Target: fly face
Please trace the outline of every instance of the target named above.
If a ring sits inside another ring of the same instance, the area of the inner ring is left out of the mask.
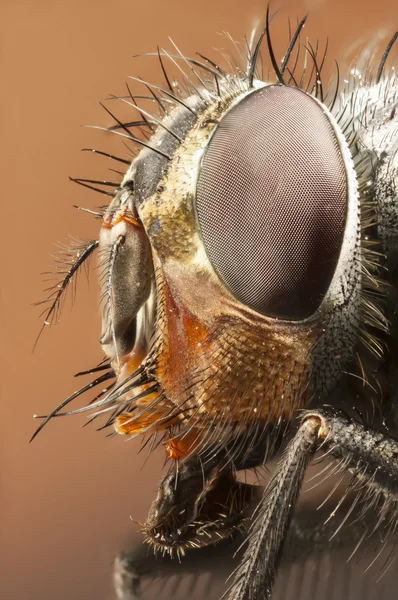
[[[234,472],[261,465],[290,439],[280,465],[259,504],[248,535],[248,549],[234,579],[229,599],[240,600],[256,597],[260,588],[268,598],[306,466],[319,446],[353,471],[368,495],[374,487],[392,524],[397,522],[398,443],[378,432],[371,432],[326,405],[349,364],[357,358],[359,367],[370,349],[381,367],[381,347],[374,330],[387,334],[387,309],[381,298],[388,287],[380,277],[381,243],[388,257],[398,235],[388,214],[396,216],[395,180],[398,169],[396,142],[386,136],[394,120],[395,76],[380,80],[385,57],[375,81],[364,81],[338,101],[339,84],[325,103],[317,54],[307,49],[312,65],[312,74],[299,77],[288,67],[306,19],[300,23],[279,66],[273,52],[268,23],[249,55],[247,67],[236,66],[228,73],[207,58],[189,59],[180,54],[157,53],[168,89],[146,84],[161,113],[155,116],[137,107],[132,93],[120,99],[136,108],[152,134],[146,142],[131,135],[132,124],[116,120],[116,133],[142,146],[102,216],[99,244],[103,313],[101,343],[109,364],[108,377],[117,376],[116,384],[88,407],[107,417],[105,425],[124,435],[153,434],[154,446],[160,440],[172,462],[144,528],[148,541],[164,552],[182,554],[186,548],[210,544],[245,526],[258,491],[237,481]],[[259,50],[265,35],[275,81],[261,82],[256,75]],[[187,94],[169,81],[164,63],[166,57],[189,79]],[[363,123],[371,117],[380,139],[376,142]],[[384,186],[377,184],[382,173]],[[43,423],[60,411],[60,406]]]
[[[129,285],[114,285],[112,293],[122,307],[131,305],[130,316],[135,317],[143,299],[132,299],[129,291],[133,280],[138,281],[135,268],[152,256],[155,273],[155,292],[157,301],[156,344],[147,364],[164,395],[161,417],[165,412],[189,428],[194,422],[200,439],[214,429],[219,440],[248,427],[256,427],[290,418],[296,409],[305,406],[313,395],[327,392],[346,357],[351,357],[358,327],[357,311],[360,300],[361,263],[359,201],[355,171],[350,152],[338,123],[324,105],[305,91],[284,84],[270,85],[220,77],[219,92],[204,90],[195,105],[195,119],[189,119],[185,133],[179,121],[189,109],[180,108],[165,123],[166,131],[161,133],[155,147],[167,151],[164,137],[178,136],[178,146],[156,173],[150,150],[145,149],[125,177],[124,184],[134,184],[134,199],[142,231],[149,237],[142,256],[136,251]],[[104,320],[106,330],[114,330],[116,341],[119,321],[115,311]],[[134,433],[134,417],[126,423],[124,415],[121,429],[126,433]],[[153,177],[159,180],[148,193],[139,183]],[[338,344],[330,344],[338,328]],[[121,358],[127,366],[131,360],[127,354]],[[115,277],[119,278],[117,262],[114,264]]]

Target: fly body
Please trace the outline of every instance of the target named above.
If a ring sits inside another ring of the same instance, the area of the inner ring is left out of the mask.
[[[299,23],[280,62],[272,47],[271,22],[268,12],[265,26],[252,47],[236,46],[240,54],[223,60],[223,67],[205,56],[187,58],[177,49],[156,52],[165,83],[162,87],[139,80],[156,109],[152,113],[139,106],[129,84],[121,102],[131,105],[140,120],[124,123],[106,107],[115,122],[112,131],[139,149],[132,161],[99,152],[129,167],[120,184],[110,193],[113,183],[79,179],[75,181],[111,195],[111,202],[96,215],[101,221],[99,238],[78,249],[77,260],[68,263],[66,279],[52,294],[45,322],[56,316],[62,295],[81,264],[98,248],[102,307],[101,343],[106,360],[90,372],[105,371],[45,417],[39,429],[53,416],[89,411],[118,433],[130,437],[145,433],[153,448],[162,444],[171,463],[143,529],[147,540],[157,551],[181,557],[188,549],[215,544],[241,530],[247,547],[227,594],[229,600],[269,598],[305,471],[318,449],[337,460],[338,469],[351,471],[355,502],[368,510],[370,496],[379,509],[376,526],[386,526],[389,534],[396,528],[398,512],[398,443],[377,420],[363,424],[356,413],[375,401],[393,425],[397,410],[395,345],[398,231],[397,79],[390,63],[395,35],[376,67],[355,74],[342,86],[338,79],[328,91],[321,82],[325,56],[300,40],[306,18]],[[265,491],[238,480],[237,471],[261,466],[278,453],[280,462]],[[78,395],[107,380],[113,380],[88,406],[64,413],[63,408]],[[274,75],[263,81],[259,58],[262,45]],[[166,61],[181,73],[182,85],[170,80]]]

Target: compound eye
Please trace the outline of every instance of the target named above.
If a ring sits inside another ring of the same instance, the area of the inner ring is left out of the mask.
[[[343,241],[347,209],[347,175],[343,155],[334,129],[326,110],[310,96],[299,89],[276,85],[256,90],[231,109],[220,122],[206,149],[198,179],[196,197],[197,216],[206,252],[218,276],[240,302],[263,315],[290,320],[301,320],[314,314],[328,291],[339,257]]]

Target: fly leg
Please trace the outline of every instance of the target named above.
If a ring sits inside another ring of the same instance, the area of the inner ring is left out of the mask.
[[[135,600],[141,597],[141,580],[148,572],[151,573],[151,569],[148,569],[147,561],[140,556],[140,553],[128,553],[123,551],[114,559],[113,580],[113,584],[115,593],[118,600]],[[142,546],[138,549],[141,550]]]
[[[271,597],[272,588],[284,541],[286,537],[306,469],[316,450],[320,448],[341,461],[343,466],[354,474],[364,492],[383,502],[376,527],[383,521],[389,521],[391,529],[396,525],[398,510],[398,441],[376,431],[369,430],[336,411],[317,410],[305,413],[299,429],[288,446],[254,514],[248,537],[248,545],[241,564],[235,572],[233,584],[228,592],[228,600],[258,600]]]
[[[376,430],[367,428],[344,415],[338,410],[317,410],[310,414],[320,416],[323,422],[320,436],[323,441],[321,448],[335,458],[341,461],[344,468],[348,469],[354,476],[353,488],[358,490],[367,501],[367,506],[378,504],[378,518],[375,523],[374,531],[381,525],[387,525],[391,530],[398,525],[398,441]]]
[[[242,541],[240,535],[233,538],[226,538],[215,544],[196,549],[191,552],[187,552],[180,562],[167,554],[163,557],[159,557],[145,544],[140,543],[130,551],[123,551],[114,559],[113,582],[116,598],[120,600],[142,600],[155,597],[150,587],[152,582],[163,580],[164,587],[173,578],[172,585],[168,584],[168,593],[161,596],[162,600],[187,597],[177,593],[179,587],[189,576],[191,585],[196,594],[194,598],[198,597],[195,586],[202,574],[211,575],[207,584],[213,593],[202,597],[216,599],[222,594],[217,591],[225,589],[224,583],[231,570],[231,557],[237,550]]]
[[[307,467],[317,448],[319,432],[321,428],[321,420],[317,417],[310,417],[302,422],[295,436],[288,446],[278,465],[277,469],[265,490],[262,498],[254,514],[248,537],[248,546],[240,565],[234,574],[234,581],[227,593],[228,600],[258,600],[270,597],[276,569],[293,512]]]
[[[152,582],[162,580],[164,586],[169,586],[162,596],[162,600],[171,600],[188,596],[179,593],[179,588],[188,576],[198,598],[196,587],[201,575],[208,574],[209,593],[200,597],[214,600],[220,597],[226,580],[233,567],[233,557],[241,545],[244,538],[244,534],[221,540],[215,544],[196,549],[187,553],[180,562],[167,554],[163,557],[159,557],[145,544],[139,542],[129,551],[123,551],[114,559],[113,581],[116,600],[142,600],[155,597],[150,587]],[[316,505],[294,516],[284,550],[282,572],[284,583],[288,587],[291,576],[295,576],[297,565],[304,576],[316,580],[316,572],[306,570],[306,561],[311,558],[317,561],[323,556],[327,547],[326,561],[332,556],[333,564],[333,575],[339,577],[342,572],[351,574],[355,579],[355,575],[346,564],[346,554],[341,562],[340,553],[352,548],[363,536],[364,528],[370,528],[371,524],[370,514],[365,524],[362,520],[347,528],[343,528],[335,535],[335,526],[331,523],[323,524],[330,514],[329,510],[315,511]],[[301,587],[303,580],[301,576],[296,584],[296,598],[305,597]],[[348,600],[349,596],[346,587],[341,589],[341,599]],[[376,584],[370,578],[369,587]],[[278,598],[286,598],[279,593]],[[334,595],[336,588],[331,588]],[[319,588],[317,598],[325,597],[319,596]],[[379,597],[385,597],[380,593]]]

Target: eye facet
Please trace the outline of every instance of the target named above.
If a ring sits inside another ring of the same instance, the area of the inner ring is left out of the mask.
[[[325,109],[309,95],[296,88],[274,85],[256,90],[231,109],[220,122],[206,149],[197,183],[196,200],[197,216],[207,254],[217,274],[236,298],[245,305],[264,315],[289,320],[302,320],[314,314],[328,291],[338,261],[344,235],[347,209],[347,175],[343,155],[333,126]]]

